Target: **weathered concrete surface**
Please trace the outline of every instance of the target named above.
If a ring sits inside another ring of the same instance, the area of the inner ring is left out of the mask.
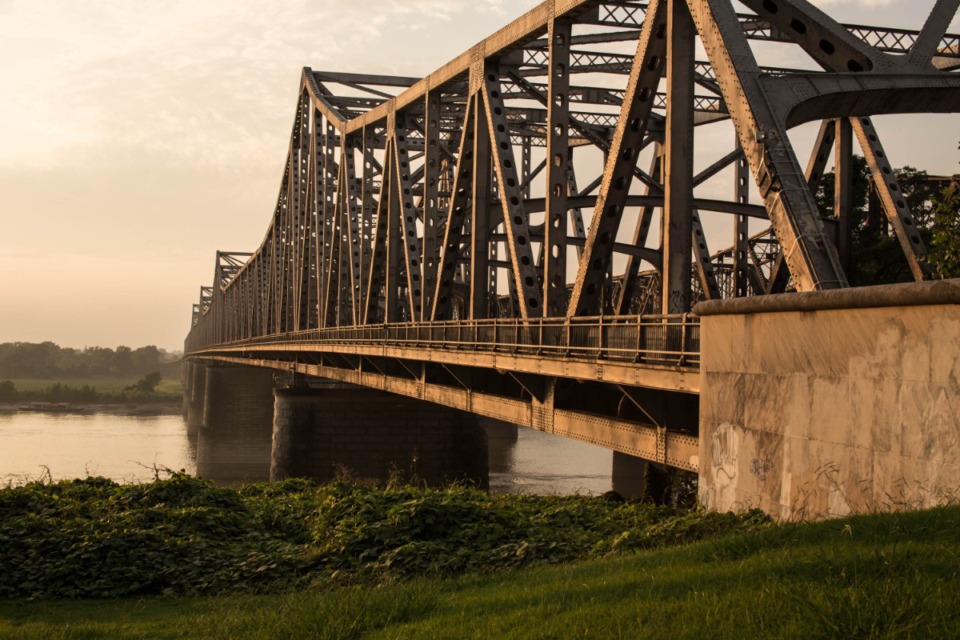
[[[488,470],[486,433],[474,415],[427,402],[356,386],[333,383],[323,389],[284,389],[275,391],[271,480],[279,480],[289,477],[308,477],[327,482],[343,472],[356,477],[386,481],[393,472],[434,485],[467,479],[484,488],[488,486]]]
[[[759,507],[775,516],[787,518],[843,516],[847,513],[933,505],[945,497],[960,494],[960,306],[960,280],[811,294],[775,296],[749,303],[742,300],[698,306],[702,324],[700,432],[700,498],[710,509],[725,510]]]

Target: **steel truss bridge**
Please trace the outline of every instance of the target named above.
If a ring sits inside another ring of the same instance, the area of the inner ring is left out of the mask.
[[[871,118],[888,113],[957,113],[960,109],[960,36],[945,33],[960,0],[937,0],[920,31],[839,23],[805,0],[548,0],[422,79],[303,69],[289,149],[275,209],[262,244],[254,253],[218,252],[213,285],[202,288],[185,348],[193,360],[273,367],[378,388],[581,439],[636,456],[692,470],[697,469],[699,326],[691,305],[701,300],[847,287],[850,273],[853,139],[866,160],[889,229],[917,281],[929,277],[926,250]],[[813,195],[831,161],[836,171],[834,216],[822,219]],[[805,165],[787,137],[790,127],[819,121],[819,134]],[[716,130],[725,128],[731,144],[718,152]],[[715,251],[707,245],[725,232],[731,240]],[[694,156],[710,162],[695,172]]]

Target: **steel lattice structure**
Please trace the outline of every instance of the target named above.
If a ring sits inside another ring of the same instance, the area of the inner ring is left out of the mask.
[[[403,326],[429,332],[441,327],[515,326],[514,344],[544,344],[543,327],[569,327],[550,339],[603,353],[608,328],[675,322],[678,332],[653,351],[673,354],[673,366],[695,366],[686,314],[697,300],[848,287],[853,139],[858,141],[889,223],[917,280],[926,277],[925,249],[870,117],[890,113],[957,113],[960,109],[960,36],[945,34],[960,0],[937,0],[921,31],[840,24],[805,0],[548,0],[423,79],[303,70],[289,150],[275,210],[263,242],[253,254],[218,253],[213,287],[203,287],[185,347],[188,354],[212,353],[224,345],[262,344],[265,338],[355,340],[361,327]],[[704,169],[694,172],[694,156],[717,157],[717,151],[696,145],[695,130],[732,124],[734,145]],[[812,194],[832,157],[836,171],[835,220],[823,221]],[[812,120],[822,124],[806,167],[786,135],[790,128]],[[703,212],[726,217],[732,244],[711,252],[700,216]],[[697,196],[697,189],[725,173],[734,176],[727,200]],[[570,327],[596,327],[575,345]]]

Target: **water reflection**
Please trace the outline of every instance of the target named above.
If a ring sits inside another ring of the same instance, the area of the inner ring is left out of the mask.
[[[152,481],[157,469],[183,470],[201,475],[226,484],[265,479],[269,474],[270,440],[263,430],[232,435],[229,430],[188,429],[180,415],[139,416],[103,414],[71,415],[8,412],[0,414],[0,483],[41,478],[47,468],[53,480],[99,474],[123,482]],[[490,486],[494,492],[553,494],[587,493],[600,494],[611,488],[612,452],[572,440],[500,423],[488,427]]]
[[[180,415],[131,416],[104,414],[13,413],[0,413],[0,482],[39,479],[48,472],[54,480],[95,475],[109,477],[121,482],[150,481],[155,475],[155,469],[166,468],[196,473],[196,447],[188,437]]]

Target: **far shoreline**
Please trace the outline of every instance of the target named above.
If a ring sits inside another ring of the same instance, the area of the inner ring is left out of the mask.
[[[88,415],[101,414],[137,417],[180,415],[183,407],[179,401],[135,404],[115,403],[75,403],[76,408],[83,410],[74,412],[68,411],[64,412],[52,411],[20,411],[19,406],[30,404],[30,401],[0,404],[0,414],[27,413],[39,413],[47,415]]]

